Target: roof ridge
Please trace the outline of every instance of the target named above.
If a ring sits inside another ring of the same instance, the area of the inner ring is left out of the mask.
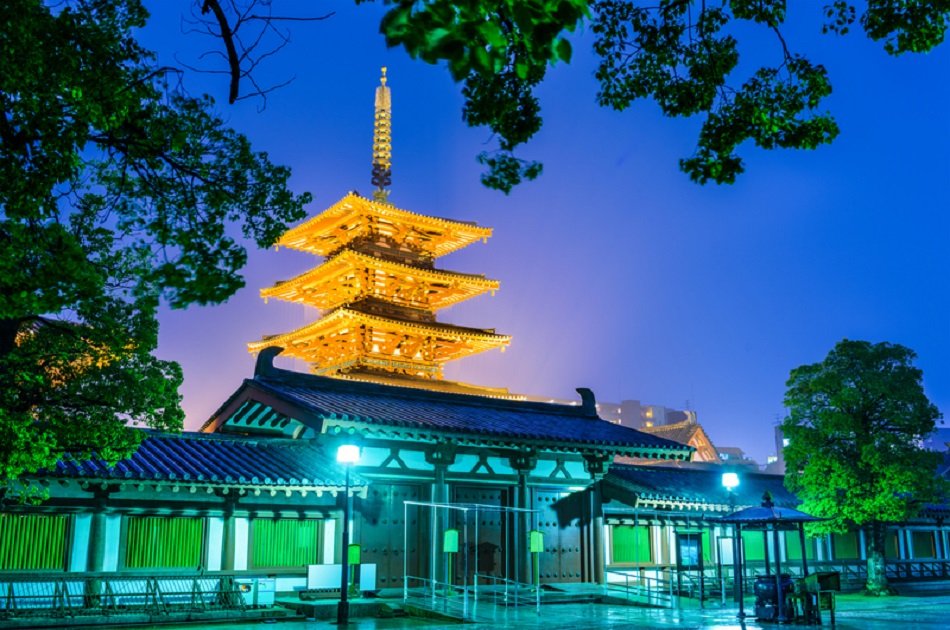
[[[257,446],[269,447],[276,445],[289,445],[300,446],[303,441],[290,438],[284,438],[273,436],[234,434],[228,434],[213,432],[195,431],[169,432],[152,429],[135,428],[133,429],[147,434],[146,439],[198,440],[205,441],[235,442]]]
[[[449,402],[468,406],[497,408],[559,415],[586,420],[601,420],[600,416],[589,416],[585,414],[581,405],[573,405],[535,401],[512,400],[481,395],[476,393],[468,394],[430,390],[375,382],[340,379],[311,374],[306,374],[273,367],[266,375],[256,375],[253,381],[264,385],[312,387],[365,394],[370,393],[411,400],[423,399],[436,402]]]

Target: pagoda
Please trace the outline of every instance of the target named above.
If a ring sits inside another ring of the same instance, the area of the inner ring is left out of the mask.
[[[288,230],[278,241],[278,245],[325,257],[324,263],[298,276],[260,291],[264,299],[274,298],[313,306],[321,310],[321,318],[291,332],[269,336],[247,345],[253,354],[273,345],[282,348],[282,354],[310,362],[312,373],[328,376],[484,394],[507,395],[507,390],[484,388],[443,381],[443,366],[446,362],[494,348],[506,348],[511,338],[489,329],[463,327],[437,322],[436,311],[486,292],[494,293],[500,283],[483,276],[436,269],[435,259],[491,236],[492,230],[472,223],[423,215],[397,208],[388,202],[391,173],[391,96],[383,67],[380,85],[376,88],[372,183],[376,188],[371,199],[352,192],[321,213]]]

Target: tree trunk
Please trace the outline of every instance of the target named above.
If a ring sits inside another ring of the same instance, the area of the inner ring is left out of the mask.
[[[894,594],[893,589],[888,585],[885,567],[885,544],[886,528],[884,524],[879,522],[875,522],[871,524],[867,553],[867,580],[864,593],[875,596],[882,596]]]

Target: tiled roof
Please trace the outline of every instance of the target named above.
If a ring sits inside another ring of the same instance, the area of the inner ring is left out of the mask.
[[[149,432],[135,454],[111,467],[97,456],[89,460],[65,459],[57,464],[54,476],[102,480],[155,481],[221,485],[296,487],[303,486],[329,488],[343,487],[345,472],[328,454],[308,442],[274,439],[258,439],[197,433],[163,434]],[[351,485],[358,486],[366,482],[351,475]]]
[[[683,444],[688,444],[697,431],[701,430],[700,424],[688,420],[669,425],[662,425],[644,428],[643,432],[655,435]]]
[[[589,406],[545,403],[415,389],[365,382],[334,379],[270,368],[267,372],[245,382],[244,388],[258,389],[299,407],[309,415],[336,421],[409,428],[458,435],[486,437],[520,441],[529,440],[602,448],[612,451],[639,452],[644,456],[688,457],[689,451],[683,445],[601,420]]]
[[[645,498],[706,504],[712,503],[725,505],[729,503],[728,494],[721,484],[722,473],[728,469],[721,466],[695,469],[678,467],[625,465],[615,464],[610,467],[607,477],[608,482],[612,481]],[[739,472],[740,485],[734,490],[736,505],[741,506],[761,505],[764,492],[770,492],[775,505],[791,507],[799,503],[798,498],[783,486],[784,476]]]

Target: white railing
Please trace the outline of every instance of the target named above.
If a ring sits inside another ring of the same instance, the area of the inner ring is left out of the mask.
[[[678,607],[678,597],[675,592],[675,583],[672,570],[668,569],[661,569],[645,570],[641,568],[630,571],[614,570],[607,570],[605,587],[608,594],[619,593],[628,601],[637,600],[637,603],[666,608],[673,608]]]
[[[404,602],[448,616],[467,620],[472,618],[468,590],[451,584],[416,576],[406,575],[404,585]]]
[[[540,614],[541,594],[541,589],[534,585],[515,581],[496,576],[476,573],[474,577],[475,591],[475,600],[480,601],[488,601],[495,604],[509,606],[534,606],[536,611]]]

